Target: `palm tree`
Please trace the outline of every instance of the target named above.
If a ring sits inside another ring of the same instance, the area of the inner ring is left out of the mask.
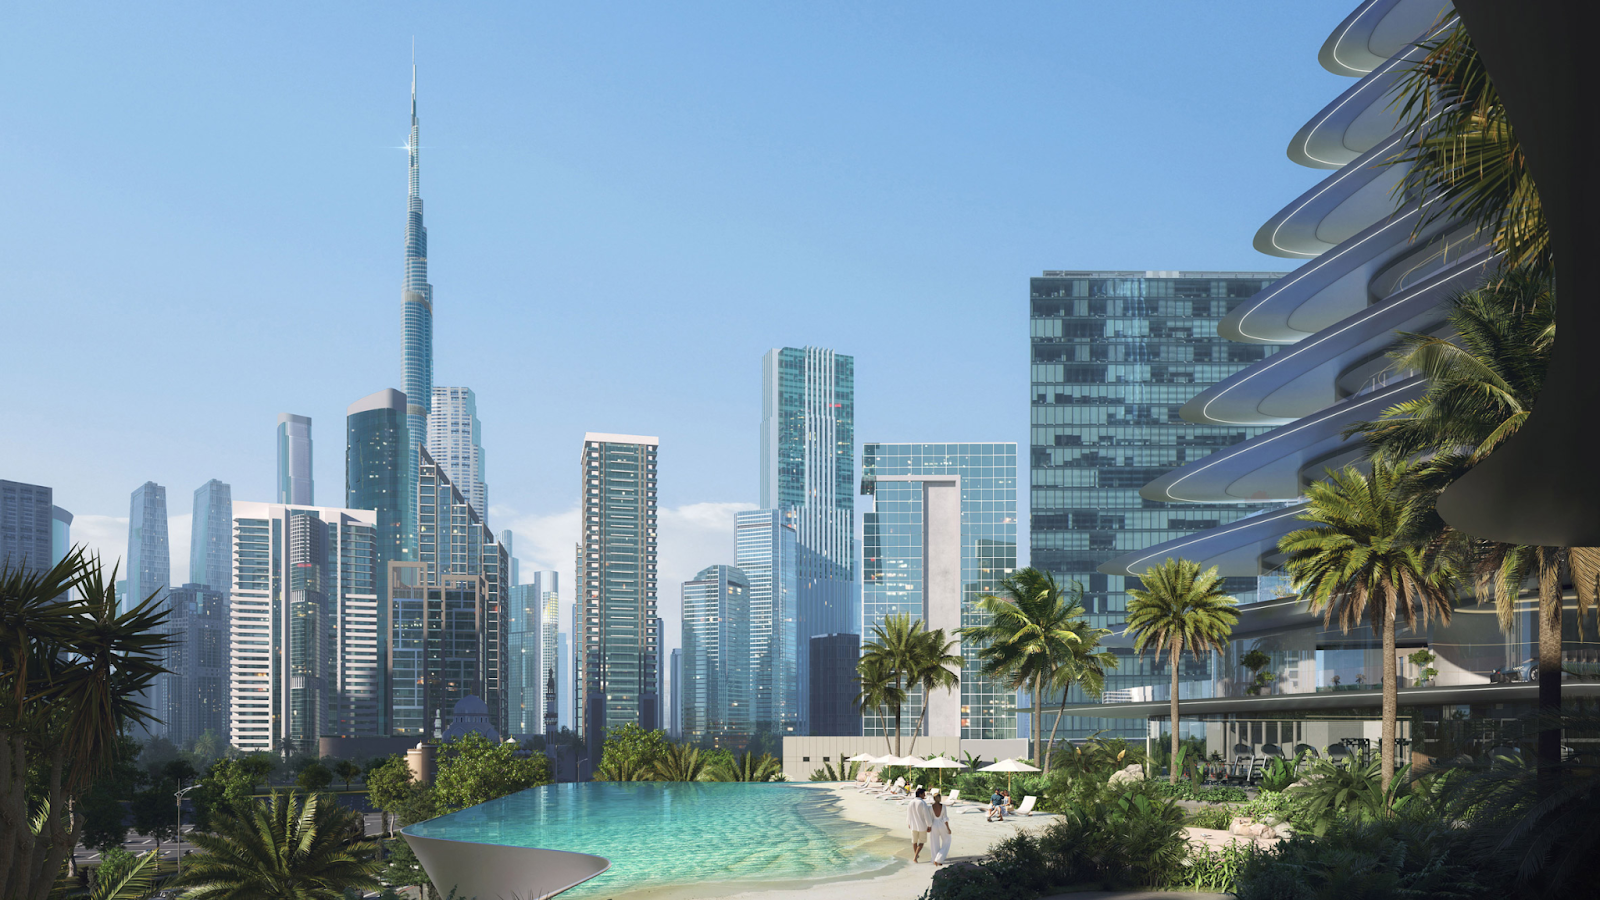
[[[899,702],[886,703],[894,719],[894,755],[901,755],[901,715],[905,696],[909,694],[920,653],[920,634],[924,628],[921,620],[913,621],[909,614],[892,614],[873,627],[873,639],[862,648],[862,661],[871,660],[891,675],[900,697]]]
[[[1328,480],[1312,483],[1306,491],[1307,505],[1300,518],[1314,525],[1287,534],[1279,542],[1293,584],[1313,612],[1323,612],[1326,626],[1336,618],[1345,633],[1365,619],[1382,640],[1383,650],[1381,757],[1382,786],[1387,791],[1395,769],[1397,697],[1396,621],[1401,617],[1411,629],[1435,616],[1448,624],[1455,587],[1454,573],[1442,556],[1423,553],[1416,537],[1431,507],[1406,484],[1414,474],[1413,464],[1374,457],[1370,476],[1353,467],[1328,473]]]
[[[218,818],[215,833],[194,832],[190,837],[200,851],[186,858],[183,872],[174,884],[187,888],[184,900],[343,900],[345,889],[379,890],[377,844],[361,839],[361,825],[352,814],[314,794],[301,801],[293,791],[273,793],[269,801],[225,812]]]
[[[1132,599],[1127,605],[1126,632],[1134,637],[1134,648],[1141,654],[1150,646],[1159,657],[1165,647],[1170,655],[1171,684],[1170,689],[1171,752],[1168,781],[1176,784],[1179,767],[1179,666],[1182,651],[1187,647],[1198,659],[1203,652],[1223,652],[1239,613],[1233,607],[1236,601],[1223,591],[1216,566],[1202,572],[1198,563],[1189,560],[1168,558],[1163,564],[1149,568],[1140,578],[1143,588],[1126,590]]]
[[[729,782],[767,782],[775,780],[782,772],[781,762],[769,754],[763,753],[746,752],[735,758],[728,759],[714,772],[715,780]]]
[[[1067,704],[1070,690],[1075,685],[1092,698],[1099,699],[1103,693],[1106,670],[1118,667],[1116,655],[1110,651],[1098,649],[1100,640],[1113,632],[1109,629],[1091,627],[1084,615],[1081,606],[1075,606],[1072,628],[1078,635],[1078,640],[1066,643],[1067,655],[1062,659],[1050,684],[1051,690],[1061,690],[1061,704],[1051,730],[1049,746],[1053,748],[1057,732]],[[1045,774],[1048,775],[1051,754],[1047,754],[1044,763]]]
[[[700,750],[686,742],[679,744],[669,744],[663,756],[652,764],[652,773],[658,781],[678,781],[689,782],[707,780],[709,759]]]
[[[1364,432],[1374,452],[1395,460],[1421,456],[1413,483],[1429,499],[1488,455],[1522,426],[1540,392],[1554,337],[1555,296],[1547,280],[1514,271],[1488,286],[1454,296],[1446,320],[1456,335],[1453,341],[1422,334],[1404,334],[1393,367],[1425,373],[1429,380],[1423,396],[1386,410],[1378,421],[1356,424],[1349,432]],[[1520,546],[1451,536],[1470,556],[1479,602],[1494,598],[1503,630],[1511,630],[1523,583],[1534,576],[1539,592],[1539,707],[1547,718],[1560,712],[1563,583],[1573,583],[1580,617],[1596,604],[1600,549]],[[1539,758],[1543,766],[1559,763],[1559,732],[1549,729],[1540,732]]]
[[[960,680],[955,670],[964,666],[964,660],[960,654],[950,652],[956,645],[956,641],[948,639],[943,629],[919,632],[917,650],[911,662],[912,668],[908,682],[922,687],[922,708],[912,735],[910,751],[914,756],[915,744],[925,722],[932,693],[937,690],[954,691],[959,689]]]
[[[874,657],[864,657],[858,661],[857,670],[860,688],[855,701],[856,710],[864,715],[869,711],[883,718],[885,708],[897,708],[905,702],[907,692],[899,686],[896,675],[884,660]],[[886,749],[891,753],[894,749],[886,730],[885,733]]]
[[[983,674],[1002,679],[1011,690],[1032,688],[1035,756],[1048,771],[1048,754],[1043,744],[1043,689],[1055,680],[1058,667],[1081,637],[1073,623],[1083,615],[1081,603],[1082,587],[1075,584],[1070,594],[1062,589],[1050,573],[1031,567],[1019,570],[1001,581],[1000,593],[979,597],[978,607],[990,617],[990,624],[960,629],[959,635],[980,645],[977,653]]]

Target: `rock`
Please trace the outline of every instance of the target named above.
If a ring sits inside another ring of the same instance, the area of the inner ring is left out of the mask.
[[[1113,787],[1145,780],[1146,775],[1141,764],[1132,764],[1112,774],[1108,780],[1108,784]]]

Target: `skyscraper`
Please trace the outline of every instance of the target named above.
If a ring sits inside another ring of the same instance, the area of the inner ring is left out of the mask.
[[[810,635],[860,631],[859,588],[855,581],[854,498],[854,385],[853,358],[820,348],[771,349],[763,359],[763,417],[761,437],[761,507],[790,514],[797,538],[796,669],[800,733],[808,734]]]
[[[519,564],[514,548],[514,533],[509,529],[503,529],[499,534],[499,540],[505,548],[510,559],[510,572],[507,584],[512,586],[521,584]]]
[[[523,737],[541,733],[543,719],[542,704],[546,689],[543,676],[544,668],[541,613],[542,609],[536,584],[512,585],[508,590],[509,600],[507,615],[507,644],[508,676],[506,684],[506,705],[508,712],[508,734],[514,737]]]
[[[402,386],[406,399],[408,459],[404,470],[407,481],[406,495],[414,497],[417,493],[417,478],[420,471],[420,451],[428,436],[427,422],[433,395],[433,296],[427,270],[427,234],[423,222],[423,202],[420,196],[420,126],[417,114],[416,70],[414,65],[411,98],[411,128],[408,140],[408,193],[404,275],[402,292],[403,310]],[[405,539],[408,550],[416,546],[415,524],[408,516]]]
[[[428,416],[427,450],[462,493],[482,521],[487,522],[487,488],[484,482],[484,452],[482,446],[482,425],[477,415],[475,394],[469,387],[434,387],[432,402]]]
[[[164,487],[148,481],[131,494],[127,569],[129,580],[128,594],[119,604],[125,611],[159,592],[163,597],[170,586],[170,560],[166,494]]]
[[[309,417],[286,413],[280,413],[277,424],[277,503],[297,505],[314,505],[312,423]]]
[[[406,395],[394,389],[384,389],[359,400],[347,407],[346,508],[375,510],[377,517],[378,586],[380,597],[386,596],[387,578],[382,575],[388,562],[415,559],[415,479],[407,476],[407,439]]]
[[[166,650],[165,666],[169,671],[158,678],[165,683],[160,690],[164,703],[155,713],[165,720],[168,738],[179,747],[209,731],[226,741],[228,734],[229,642],[226,592],[205,584],[187,583],[169,592],[170,617],[163,627],[174,640]]]
[[[231,585],[232,521],[231,486],[213,478],[195,490],[193,498],[193,512],[191,525],[189,582],[222,593],[225,599]]]
[[[297,751],[313,750],[320,736],[376,736],[387,732],[381,714],[387,692],[379,647],[380,612],[375,577],[377,520],[373,511],[251,502],[233,503],[234,577],[229,605],[230,657],[230,726],[233,744],[244,751],[279,752],[289,740]]]
[[[926,734],[974,739],[1015,738],[1015,694],[999,680],[982,675],[974,646],[955,637],[956,629],[987,624],[989,617],[978,606],[979,597],[995,591],[1016,566],[1016,444],[891,444],[866,443],[863,452],[862,493],[873,497],[873,509],[864,515],[863,580],[864,633],[892,614],[908,614],[956,639],[965,662],[958,693],[937,693],[929,704]],[[907,728],[922,714],[921,689],[913,691],[901,713]],[[865,717],[863,734],[892,733],[892,724],[871,713]]]
[[[856,704],[860,688],[860,678],[855,668],[860,658],[861,635],[852,633],[811,636],[809,649],[812,659],[811,671],[818,674],[812,686],[810,718],[814,725],[816,734],[831,736],[852,736],[861,734],[861,714]]]
[[[578,626],[574,632],[578,670],[576,711],[579,729],[588,744],[590,759],[597,765],[606,729],[632,723],[653,730],[659,644],[654,625],[657,612],[657,455],[659,439],[655,437],[586,433],[581,463],[582,531],[575,564],[579,585],[576,595]]]
[[[753,673],[750,650],[751,623],[750,582],[743,572],[734,566],[714,565],[701,570],[694,579],[682,584],[682,635],[683,667],[686,680],[683,697],[684,731],[687,741],[737,749],[746,746],[753,733],[750,681]]]
[[[52,564],[60,562],[71,549],[71,526],[74,517],[70,512],[58,506],[52,506],[52,549],[51,554]],[[0,559],[4,559],[4,554],[0,552]]]
[[[558,639],[560,602],[559,573],[551,569],[534,572],[531,580],[540,603],[540,642],[541,684],[556,677],[558,686],[566,683],[566,678],[556,672],[559,656]],[[547,715],[552,711],[547,709],[543,715]]]
[[[53,490],[47,487],[0,479],[0,566],[37,572],[47,571],[53,563]]]
[[[797,539],[790,513],[771,509],[735,513],[735,565],[747,576],[749,587],[749,660],[752,670],[750,686],[751,720],[756,731],[768,730],[777,735],[795,734],[803,717],[799,713],[797,614],[798,591]]]
[[[556,675],[558,728],[575,729],[573,706],[575,689],[573,683],[574,665],[571,634],[558,631],[557,638]]]
[[[674,740],[682,740],[682,688],[683,672],[681,648],[674,648],[670,655],[669,701],[667,719],[667,731]]]

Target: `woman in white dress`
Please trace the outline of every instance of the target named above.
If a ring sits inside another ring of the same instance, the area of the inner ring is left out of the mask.
[[[951,831],[949,819],[949,806],[944,803],[940,793],[934,793],[930,809],[931,825],[929,838],[932,860],[936,866],[942,866],[947,858],[951,843]]]

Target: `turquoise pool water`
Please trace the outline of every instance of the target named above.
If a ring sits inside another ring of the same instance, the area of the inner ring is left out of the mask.
[[[410,833],[429,838],[581,852],[605,857],[613,863],[610,871],[562,895],[574,898],[604,896],[651,886],[679,883],[809,880],[851,875],[886,866],[890,859],[867,848],[885,836],[883,830],[853,822],[838,815],[831,793],[796,785],[753,783],[594,782],[550,785],[522,792],[406,828]]]

